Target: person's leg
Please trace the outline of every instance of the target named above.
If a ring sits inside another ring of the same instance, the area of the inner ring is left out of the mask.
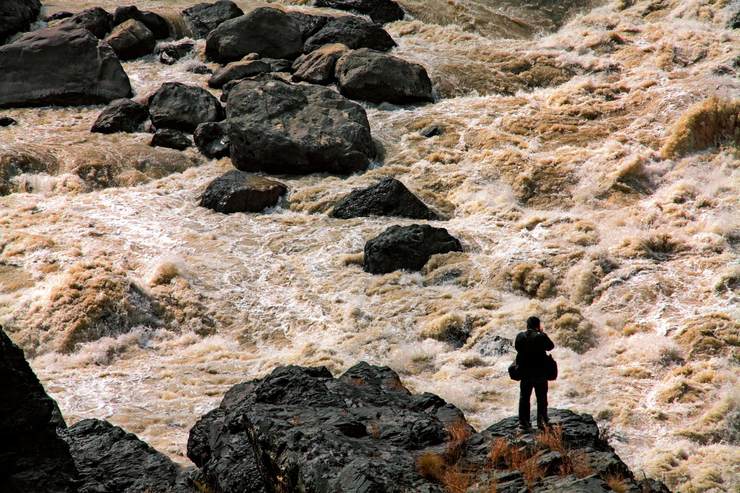
[[[519,408],[518,410],[520,427],[525,429],[531,427],[530,418],[530,400],[533,388],[533,382],[528,379],[522,379],[520,382],[520,391]]]
[[[537,419],[538,427],[542,428],[549,423],[547,408],[548,404],[547,396],[548,390],[548,382],[545,378],[534,383],[534,387],[537,403]]]

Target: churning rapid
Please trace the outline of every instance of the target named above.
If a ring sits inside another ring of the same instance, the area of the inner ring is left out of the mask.
[[[616,0],[605,2],[534,0],[401,0],[407,18],[384,26],[398,44],[392,54],[425,66],[434,84],[435,103],[412,106],[363,104],[382,155],[366,172],[344,177],[323,174],[278,177],[290,190],[281,204],[262,213],[222,215],[197,205],[206,184],[233,167],[229,159],[207,160],[193,148],[183,152],[147,146],[151,135],[89,133],[103,106],[8,109],[1,112],[19,124],[0,129],[0,291],[0,323],[24,352],[70,424],[85,417],[108,418],[183,463],[188,431],[198,417],[218,404],[225,389],[284,364],[325,365],[335,374],[362,360],[394,368],[413,392],[432,391],[461,408],[478,428],[515,413],[518,388],[505,372],[513,357],[507,345],[530,314],[539,314],[555,345],[561,376],[551,387],[550,404],[592,414],[612,432],[612,443],[631,468],[657,478],[681,492],[736,491],[740,485],[739,335],[740,249],[740,51],[736,0]],[[420,221],[385,217],[338,219],[327,214],[343,195],[389,176],[397,178],[442,217],[428,224],[445,228],[462,242],[463,251],[434,256],[420,272],[367,273],[361,268],[364,242],[394,224],[409,225]],[[198,52],[168,66],[150,56],[122,63],[140,102],[170,80],[205,87],[209,77],[188,70],[202,62],[205,41],[197,40]],[[158,12],[183,31],[177,13],[194,3],[184,0],[136,0],[135,5]],[[110,0],[46,1],[44,14],[99,6],[113,12],[118,3]],[[336,14],[298,2],[280,2],[281,8]],[[11,176],[5,171],[21,160],[32,172]],[[246,13],[259,3],[236,1]]]

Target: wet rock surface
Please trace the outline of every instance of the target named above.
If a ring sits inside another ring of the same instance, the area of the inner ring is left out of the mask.
[[[10,36],[16,33],[25,31],[29,29],[32,22],[36,20],[40,12],[41,4],[40,0],[6,0],[0,3],[0,43]]]
[[[221,24],[226,21],[243,15],[243,11],[233,2],[228,0],[220,0],[214,3],[201,3],[188,8],[182,11],[182,16],[184,21],[194,38],[204,38]]]
[[[208,82],[208,85],[213,88],[221,88],[229,81],[242,79],[255,76],[264,73],[268,73],[273,71],[272,65],[261,60],[250,60],[246,61],[239,61],[230,63],[215,72]]]
[[[394,0],[316,0],[314,4],[318,7],[325,7],[350,11],[369,16],[375,22],[382,24],[403,19],[405,14],[402,8]]]
[[[432,211],[401,182],[393,178],[387,178],[370,187],[355,190],[340,200],[334,207],[331,213],[332,217],[347,219],[355,217],[372,216],[388,216],[405,217],[415,219],[436,219],[437,215]]]
[[[180,83],[165,83],[160,88],[151,98],[149,104],[149,110],[152,122],[158,128],[170,128],[188,131],[193,131],[200,123],[224,120],[224,111],[219,101],[205,89]]]
[[[327,44],[340,43],[345,45],[351,49],[368,48],[380,51],[387,51],[396,46],[395,40],[380,25],[355,16],[345,16],[330,20],[319,30],[306,41],[303,49],[305,53],[309,53]]]
[[[92,127],[91,132],[98,133],[107,133],[126,132],[131,133],[141,131],[144,123],[149,117],[148,107],[129,99],[122,98],[111,102],[100,114]]]
[[[0,107],[59,104],[72,105],[106,103],[115,99],[129,97],[131,93],[130,82],[117,57],[108,44],[100,42],[88,30],[48,28],[26,34],[14,42],[0,47],[0,65],[4,68],[0,72]]]
[[[230,142],[226,123],[220,122],[209,122],[198,125],[193,135],[194,141],[200,152],[205,156],[212,159],[216,159],[228,156],[230,151]]]
[[[169,35],[169,26],[166,20],[161,16],[153,12],[139,10],[136,6],[123,6],[116,9],[113,15],[113,25],[117,26],[131,19],[138,21],[145,25],[153,34],[156,39],[166,39]]]
[[[200,205],[222,213],[249,212],[259,212],[269,207],[275,206],[287,191],[287,187],[283,184],[274,180],[236,170],[232,170],[221,176],[210,183],[201,197]]]
[[[140,21],[134,19],[130,19],[116,27],[106,39],[107,42],[121,60],[129,60],[141,57],[152,53],[156,42],[154,34]]]
[[[424,266],[432,255],[445,253],[462,251],[462,247],[459,241],[448,233],[445,228],[435,228],[428,225],[419,225],[401,226],[395,225],[387,229],[378,236],[368,241],[364,248],[364,270],[369,273],[378,274],[387,273],[402,269],[413,271],[418,271]]]
[[[156,53],[159,57],[160,62],[170,66],[194,51],[195,45],[192,41],[180,41],[176,42],[162,43],[156,48]]]
[[[236,85],[229,93],[227,105],[227,117],[231,147],[231,158],[236,168],[246,171],[263,171],[273,173],[304,174],[322,171],[343,174],[364,170],[375,153],[365,109],[327,88],[310,85],[292,85],[276,78],[262,76],[254,80],[246,80]]]
[[[175,129],[163,128],[165,129],[158,129],[153,136],[150,145],[153,147],[164,147],[179,150],[184,150],[192,146],[192,142],[189,136],[183,132]]]
[[[294,71],[292,78],[295,81],[303,81],[311,83],[324,85],[333,83],[335,80],[335,68],[337,60],[349,50],[344,44],[329,44],[301,56],[295,60],[292,67]]]

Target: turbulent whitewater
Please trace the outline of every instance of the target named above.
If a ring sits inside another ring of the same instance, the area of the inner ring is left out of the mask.
[[[413,392],[432,391],[463,410],[471,423],[481,428],[514,413],[518,390],[505,371],[513,357],[507,346],[530,314],[539,314],[555,342],[561,377],[550,388],[550,405],[593,414],[611,432],[611,442],[632,469],[659,478],[679,492],[738,491],[740,455],[740,302],[740,38],[737,0],[616,0],[608,2],[401,0],[407,18],[385,26],[398,44],[392,54],[427,67],[437,102],[418,106],[364,105],[382,154],[367,172],[348,176],[277,177],[290,189],[282,204],[263,213],[221,215],[197,205],[206,184],[232,167],[230,159],[208,160],[192,149],[182,152],[148,147],[149,134],[91,134],[89,130],[103,106],[0,110],[19,124],[0,129],[0,323],[24,352],[70,424],[87,417],[108,418],[184,464],[187,433],[198,417],[215,406],[228,387],[286,364],[325,365],[336,375],[361,360],[394,368]],[[420,221],[391,218],[336,219],[327,214],[344,195],[388,176],[398,178],[442,218],[428,222],[460,238],[464,251],[434,256],[420,273],[367,274],[361,268],[364,243],[393,224],[406,225]],[[201,59],[196,53],[170,66],[152,56],[123,63],[138,101],[154,93],[163,82],[176,81],[206,87],[208,76],[187,71]],[[136,0],[137,7],[156,10],[184,31],[176,13],[195,2],[180,0]],[[113,12],[118,1],[47,1],[44,14],[100,6]],[[270,4],[310,12],[335,13],[296,1]],[[7,170],[20,161],[33,172],[10,177]],[[245,13],[261,4],[237,0]],[[430,126],[438,127],[431,138],[421,134]]]

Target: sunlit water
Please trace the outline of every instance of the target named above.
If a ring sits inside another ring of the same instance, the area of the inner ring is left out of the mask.
[[[368,172],[344,178],[331,176],[279,177],[291,190],[284,204],[263,214],[219,215],[196,205],[207,182],[231,168],[229,159],[208,162],[191,149],[184,154],[148,148],[148,134],[105,136],[88,132],[101,107],[4,110],[20,124],[0,130],[1,153],[26,152],[50,172],[16,177],[12,194],[0,198],[0,322],[34,359],[30,362],[71,423],[86,417],[101,417],[123,426],[182,463],[188,430],[235,383],[261,376],[280,364],[327,365],[335,374],[361,360],[393,367],[411,390],[435,392],[463,409],[474,426],[483,427],[514,412],[518,389],[505,373],[513,354],[498,354],[496,336],[513,339],[528,314],[539,313],[555,340],[561,376],[551,387],[551,405],[590,413],[611,430],[613,445],[633,469],[664,480],[680,491],[736,491],[740,474],[738,391],[739,182],[737,149],[728,144],[666,160],[659,151],[690,104],[715,96],[727,101],[740,98],[738,35],[724,27],[737,3],[705,0],[578,3],[568,11],[555,2],[403,1],[413,18],[387,26],[399,45],[396,55],[425,64],[434,81],[438,102],[420,107],[366,106],[374,134],[386,156]],[[434,222],[462,240],[466,252],[433,258],[422,273],[365,274],[359,264],[364,242],[390,225],[414,222],[394,218],[332,219],[325,214],[344,193],[388,175],[397,177],[448,220]],[[140,99],[172,80],[205,86],[208,77],[187,72],[199,55],[167,67],[151,57],[123,64]],[[473,333],[462,349],[433,337],[454,326],[467,326]],[[48,12],[99,5],[113,11],[118,1],[46,2]],[[192,2],[138,1],[138,7],[158,9],[170,17]],[[418,131],[431,123],[445,127],[445,134],[425,140]],[[237,1],[245,10],[258,4]]]

